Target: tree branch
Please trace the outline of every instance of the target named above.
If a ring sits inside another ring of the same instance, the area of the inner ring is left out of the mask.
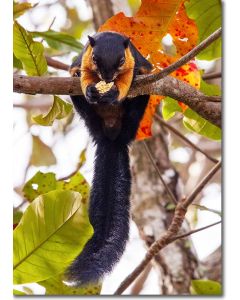
[[[47,60],[47,65],[52,67],[56,69],[64,70],[65,71],[69,71],[69,65],[68,65],[57,60],[50,58],[52,57],[46,56],[45,55],[46,62]]]
[[[138,83],[134,83],[129,92],[129,97],[135,97],[139,95],[150,94],[168,96],[182,102],[187,105],[201,116],[220,128],[221,126],[221,103],[217,102],[221,100],[221,97],[215,96],[207,96],[205,95],[188,84],[171,76],[167,76],[160,80],[151,84],[145,85]],[[67,95],[81,95],[82,93],[78,77],[31,77],[15,74],[13,78],[13,90],[18,93],[33,94],[44,94]]]
[[[154,256],[161,250],[168,245],[177,234],[183,222],[188,207],[193,201],[198,194],[214,175],[218,171],[221,166],[221,162],[216,164],[197,186],[190,195],[189,197],[181,199],[177,204],[172,221],[166,232],[161,236],[159,240],[155,241],[148,250],[143,260],[134,270],[130,275],[126,277],[114,294],[120,295],[138,276],[145,268]]]
[[[196,233],[207,229],[211,227],[215,226],[222,223],[220,222],[222,221],[217,221],[219,222],[216,222],[206,226],[198,228],[199,229],[192,230],[186,233],[182,234],[180,234],[176,236],[171,239],[171,242],[176,241],[178,239],[184,238],[191,235]]]
[[[222,77],[222,73],[221,72],[217,72],[215,73],[207,73],[202,75],[202,79],[206,80],[220,78]]]

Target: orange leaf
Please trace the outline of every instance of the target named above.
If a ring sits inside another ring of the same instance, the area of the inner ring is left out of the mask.
[[[151,96],[150,97],[149,102],[139,126],[136,137],[137,140],[142,140],[144,139],[152,136],[151,131],[151,126],[153,121],[153,117],[155,113],[157,107],[160,102],[164,97],[162,96],[157,95],[153,95]]]
[[[142,0],[142,3],[137,13],[132,17],[126,17],[123,13],[119,13],[106,21],[99,29],[100,32],[110,30],[118,32],[126,35],[130,37],[131,41],[140,52],[145,56],[154,53],[161,48],[161,40],[166,33],[170,23],[174,17],[179,6],[182,0]]]
[[[154,74],[178,60],[183,55],[190,51],[196,45],[198,36],[197,28],[193,20],[190,20],[186,14],[183,0],[142,0],[142,3],[137,13],[132,17],[126,17],[123,13],[119,13],[108,20],[99,29],[99,31],[115,31],[126,35],[130,37],[131,41],[143,56],[147,57],[154,67]],[[151,127],[153,116],[160,101],[164,97],[160,96],[151,96],[149,103],[143,118],[140,124],[136,138],[143,139],[151,136]],[[171,74],[171,75],[192,85],[198,89],[200,85],[200,75],[193,60]],[[162,44],[162,39],[169,33],[171,36],[176,50],[174,54],[168,52]],[[182,109],[186,109],[185,104],[181,104]]]

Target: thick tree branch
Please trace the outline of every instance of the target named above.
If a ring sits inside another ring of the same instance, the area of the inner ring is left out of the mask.
[[[193,201],[198,194],[209,181],[217,172],[221,166],[221,162],[218,162],[197,186],[189,196],[189,197],[181,199],[178,203],[175,209],[174,215],[171,223],[166,233],[161,236],[158,240],[154,242],[148,250],[144,258],[140,264],[136,267],[132,273],[127,276],[125,280],[121,283],[119,287],[114,294],[120,295],[138,276],[145,268],[151,260],[156,254],[170,243],[171,243],[173,239],[177,234],[182,225],[188,207]]]
[[[150,94],[168,96],[172,97],[172,98],[182,102],[187,105],[204,118],[211,122],[216,126],[221,127],[221,103],[215,101],[220,101],[221,98],[217,96],[207,96],[202,93],[191,86],[171,76],[167,76],[160,80],[151,84],[142,86],[140,83],[136,83],[129,91],[129,97],[134,97],[138,95]],[[31,77],[15,74],[13,78],[13,90],[18,93],[33,94],[44,94],[67,95],[81,95],[82,93],[79,82],[79,78],[75,77]]]

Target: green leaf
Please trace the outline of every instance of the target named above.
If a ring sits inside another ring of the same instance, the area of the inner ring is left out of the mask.
[[[167,211],[171,211],[175,209],[176,207],[177,206],[173,203],[169,202],[165,207]]]
[[[18,3],[14,2],[13,5],[13,15],[14,19],[15,19],[22,15],[28,10],[35,7],[35,6],[39,4],[38,3],[34,4],[34,5],[30,3],[26,2],[22,3]]]
[[[47,193],[56,189],[56,181],[55,174],[50,172],[48,173],[43,173],[39,171],[28,181],[27,181],[23,188],[23,194],[26,199],[31,202],[37,197],[43,194]]]
[[[219,96],[221,95],[221,91],[218,85],[210,84],[209,84],[202,79],[201,78],[200,87],[200,91],[204,93],[205,95],[212,96]]]
[[[88,218],[87,207],[82,201],[80,193],[69,191],[52,191],[35,199],[27,208],[20,222],[14,231],[13,237],[14,241],[14,284],[21,284],[41,281],[54,276],[58,274],[63,273],[66,268],[82,250],[85,244],[92,235],[93,230]]]
[[[222,18],[221,1],[219,0],[191,0],[189,1],[185,1],[185,6],[188,17],[195,20],[196,24],[198,28],[199,36],[199,43],[206,39],[210,35],[219,28],[221,27],[221,16]],[[198,54],[197,58],[201,60],[212,60],[221,57],[221,38],[218,39]]]
[[[50,47],[59,50],[64,50],[67,48],[69,48],[77,52],[81,51],[83,49],[83,45],[79,42],[72,36],[66,33],[53,31],[54,30],[47,30],[49,31],[40,32],[36,31],[32,32],[33,36],[36,37],[41,37],[46,40],[46,41]]]
[[[44,48],[42,44],[38,42],[33,41],[31,34],[24,29],[16,20],[13,27],[14,33],[13,48],[15,56],[22,62],[24,69],[28,75],[33,76],[40,76],[46,73],[47,69],[47,64],[46,60],[44,56]]]
[[[221,129],[203,118],[195,112],[189,108],[187,108],[184,112],[183,125],[184,123],[185,127],[192,131],[196,132],[199,134],[211,139],[216,140],[221,140]]]
[[[46,295],[99,295],[101,291],[101,285],[89,285],[85,287],[77,288],[79,287],[68,286],[64,284],[63,280],[62,275],[59,275],[48,279],[44,281],[38,282],[38,283],[46,288]]]
[[[87,204],[90,189],[89,185],[83,176],[79,173],[74,174],[73,176],[66,180],[56,180],[55,174],[50,172],[48,173],[43,173],[39,171],[24,185],[23,190],[24,197],[30,202],[40,195],[55,190],[68,190],[75,191],[80,193],[82,197],[82,201]]]
[[[215,140],[221,140],[221,129],[203,118],[195,112],[189,108],[183,112],[184,116],[183,122],[185,126],[186,127],[190,130],[209,138]],[[221,95],[221,91],[219,87],[219,86],[211,84],[206,83],[205,81],[201,79],[200,86],[200,91],[207,95],[212,96],[214,95],[217,96]]]
[[[72,104],[68,103],[64,101],[59,97],[58,96],[54,96],[54,101],[52,107],[51,107],[49,112],[46,114],[45,115],[41,114],[32,118],[35,122],[43,126],[51,126],[56,118],[58,120],[66,117],[72,110]]]
[[[69,179],[67,180],[61,180],[57,181],[56,185],[56,189],[60,189],[67,190],[75,191],[80,193],[82,197],[82,201],[85,203],[87,203],[89,195],[89,191],[90,191],[89,185],[86,180],[80,173],[77,173]]]
[[[47,145],[37,136],[32,135],[32,152],[30,160],[30,164],[36,166],[48,166],[56,164],[56,158],[51,148]]]
[[[27,295],[27,294],[21,291],[14,289],[13,290],[13,295]]]
[[[222,295],[222,292],[221,285],[219,282],[210,280],[191,280],[191,284],[190,291],[192,295]]]
[[[13,66],[14,68],[22,70],[23,68],[22,62],[18,59],[16,57],[13,52]]]
[[[182,112],[182,110],[180,106],[179,106],[177,101],[169,97],[165,97],[163,101],[162,108],[162,113],[164,120],[168,120],[174,116],[177,111],[180,112]]]

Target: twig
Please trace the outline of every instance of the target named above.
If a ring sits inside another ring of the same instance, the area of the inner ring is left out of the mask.
[[[193,203],[192,202],[192,206],[194,206],[200,210],[211,212],[215,214],[216,214],[221,217],[222,214],[220,213],[222,212],[214,209],[209,208],[205,206]]]
[[[195,198],[204,187],[206,184],[215,174],[221,167],[221,161],[219,161],[209,172],[196,187],[188,197],[186,200],[184,204],[186,208],[192,203]]]
[[[138,276],[144,269],[154,256],[162,249],[167,246],[176,235],[181,227],[183,221],[188,207],[193,201],[197,195],[215,174],[219,169],[221,165],[221,161],[214,166],[197,187],[193,191],[187,199],[183,198],[177,203],[172,221],[166,232],[161,236],[159,240],[155,241],[148,250],[144,258],[140,264],[133,270],[133,272],[128,275],[120,285],[114,294],[118,295],[122,293]]]
[[[45,56],[47,63],[47,65],[53,67],[53,68],[62,70],[67,71],[69,70],[69,65],[66,64],[51,58],[52,57],[46,56]]]
[[[151,262],[150,262],[138,278],[135,283],[131,290],[131,295],[139,295],[139,294],[143,287],[146,280],[147,279],[150,272],[152,268],[152,266]]]
[[[25,102],[27,103],[13,104],[14,109],[15,108],[22,108],[28,110],[37,109],[48,110],[51,105],[51,103],[39,103]]]
[[[150,75],[144,78],[143,80],[139,79],[142,84],[148,84],[159,80],[168,75],[191,60],[192,59],[198,54],[221,36],[222,30],[223,29],[219,28],[207,38],[194,48],[185,55],[181,57],[178,61],[165,68],[161,71],[158,73]]]
[[[177,202],[178,202],[176,198],[168,186],[165,182],[159,169],[156,163],[148,146],[146,142],[146,141],[143,140],[143,144],[146,152],[156,171],[157,172],[160,179],[168,194],[173,203],[177,204]]]
[[[184,238],[191,235],[204,230],[217,225],[221,223],[221,221],[217,221],[219,222],[216,222],[206,226],[193,230],[190,231],[186,233],[177,235],[176,236],[172,238],[170,242],[173,242],[179,239]]]
[[[187,144],[189,145],[193,148],[205,155],[208,159],[217,164],[218,160],[210,156],[210,155],[200,148],[195,144],[193,143],[188,139],[179,131],[174,127],[167,122],[164,121],[159,115],[155,114],[154,117],[158,121],[164,126],[174,133],[176,135],[181,139]]]
[[[13,208],[13,211],[14,213],[18,211],[22,206],[28,202],[26,199],[22,199],[24,200],[17,206]]]
[[[222,73],[221,72],[218,72],[214,73],[209,73],[203,74],[202,79],[207,80],[211,79],[220,78],[222,77]]]
[[[48,32],[50,30],[56,19],[56,16],[55,16],[50,24],[48,28]],[[42,43],[44,39],[42,39],[41,42]]]

